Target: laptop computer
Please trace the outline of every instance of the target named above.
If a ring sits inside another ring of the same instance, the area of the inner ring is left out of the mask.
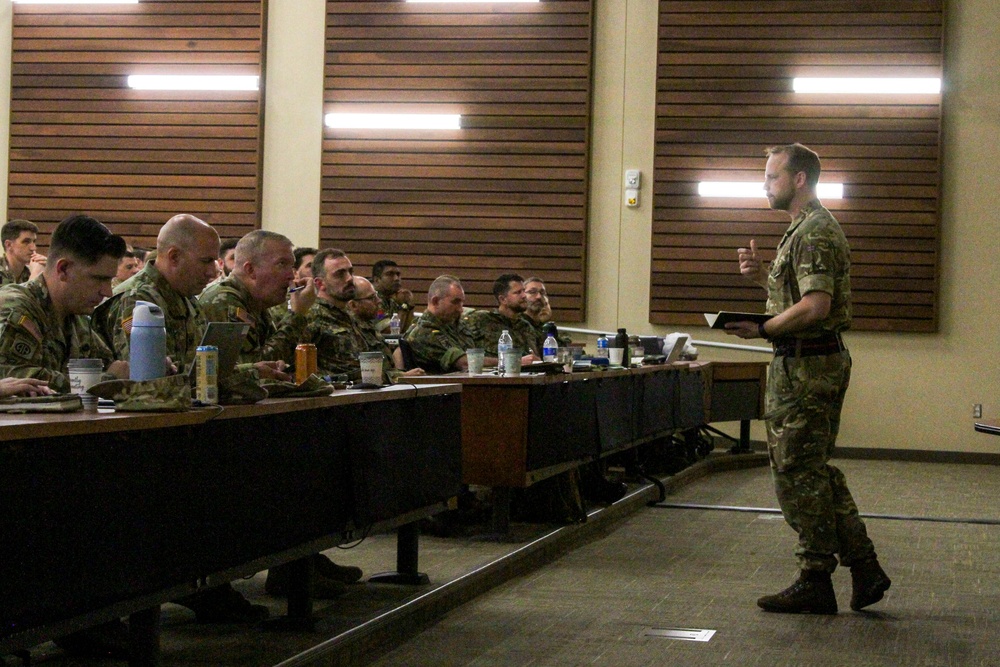
[[[218,361],[217,372],[219,381],[229,377],[237,364],[243,343],[249,330],[250,325],[242,322],[209,322],[206,328],[199,346],[215,346],[218,350]],[[192,363],[188,373],[193,383],[196,376],[196,363]]]
[[[666,355],[665,364],[669,364],[678,361],[689,339],[689,335],[678,335],[671,349]]]

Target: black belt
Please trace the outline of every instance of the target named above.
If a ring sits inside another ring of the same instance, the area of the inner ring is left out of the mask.
[[[772,341],[775,356],[799,357],[822,356],[837,353],[847,349],[839,333],[825,335],[815,338],[777,338]]]

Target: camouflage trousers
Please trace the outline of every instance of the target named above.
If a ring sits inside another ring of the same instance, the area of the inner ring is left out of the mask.
[[[837,555],[843,567],[870,558],[876,554],[842,472],[828,462],[833,453],[844,399],[850,378],[851,358],[847,350],[836,354],[802,357],[776,356],[770,364],[766,392],[766,422],[770,463],[777,498],[786,522],[798,533],[799,540],[796,554],[800,569],[832,572],[837,567]]]

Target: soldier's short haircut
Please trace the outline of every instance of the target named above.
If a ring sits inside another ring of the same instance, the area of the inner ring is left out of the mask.
[[[445,298],[453,285],[456,285],[461,288],[462,286],[460,280],[456,277],[449,275],[441,275],[432,282],[428,290],[428,303],[433,297],[441,298]]]
[[[545,284],[543,280],[539,277],[531,276],[524,280],[523,282],[526,286],[529,283],[536,282],[540,283],[544,285]]]
[[[389,267],[398,267],[398,264],[392,260],[388,259],[384,259],[374,263],[372,270],[372,279],[377,280],[381,277],[385,269]]]
[[[269,242],[278,242],[292,246],[291,241],[285,236],[275,232],[264,230],[254,230],[241,238],[235,247],[235,263],[238,268],[248,261],[254,263],[258,261],[264,250],[264,246]]]
[[[0,243],[10,240],[15,241],[20,237],[21,233],[26,231],[37,234],[39,230],[36,224],[30,221],[23,219],[14,219],[3,225],[0,229]]]
[[[766,156],[777,155],[785,155],[789,157],[785,169],[794,175],[799,172],[806,173],[807,184],[811,187],[815,187],[819,181],[821,170],[820,160],[818,154],[800,143],[769,147],[766,151]]]
[[[128,246],[122,237],[114,234],[104,225],[94,218],[84,215],[72,215],[61,221],[52,234],[48,257],[48,266],[54,266],[57,260],[66,257],[71,257],[88,265],[93,265],[105,257],[112,257],[118,261],[125,253]]]
[[[318,252],[316,248],[306,247],[299,247],[294,250],[295,263],[294,268],[297,270],[301,268],[304,258],[309,255],[314,255]]]
[[[225,257],[226,253],[230,250],[235,249],[240,239],[233,238],[223,240],[220,245],[219,258],[221,259]]]
[[[325,264],[327,259],[337,259],[342,257],[346,257],[346,253],[339,249],[335,248],[327,248],[317,252],[314,257],[312,262],[314,278],[326,279],[326,268]]]
[[[510,290],[510,282],[524,282],[523,278],[519,275],[514,273],[507,273],[499,276],[493,283],[493,293],[499,303],[501,298],[507,295]]]

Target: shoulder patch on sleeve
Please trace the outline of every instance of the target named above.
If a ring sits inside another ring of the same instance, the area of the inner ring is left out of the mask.
[[[243,307],[237,307],[233,310],[233,314],[235,318],[245,323],[252,324],[253,321],[250,315]]]
[[[22,315],[18,321],[18,325],[27,331],[40,342],[42,341],[42,335],[38,327],[33,320],[31,320],[27,315]]]
[[[133,316],[131,315],[121,321],[121,327],[124,332],[126,336],[130,336],[132,325],[133,320]]]
[[[41,340],[34,340],[22,334],[16,333],[10,347],[10,349],[14,355],[23,359],[30,359],[34,357],[38,346]]]

